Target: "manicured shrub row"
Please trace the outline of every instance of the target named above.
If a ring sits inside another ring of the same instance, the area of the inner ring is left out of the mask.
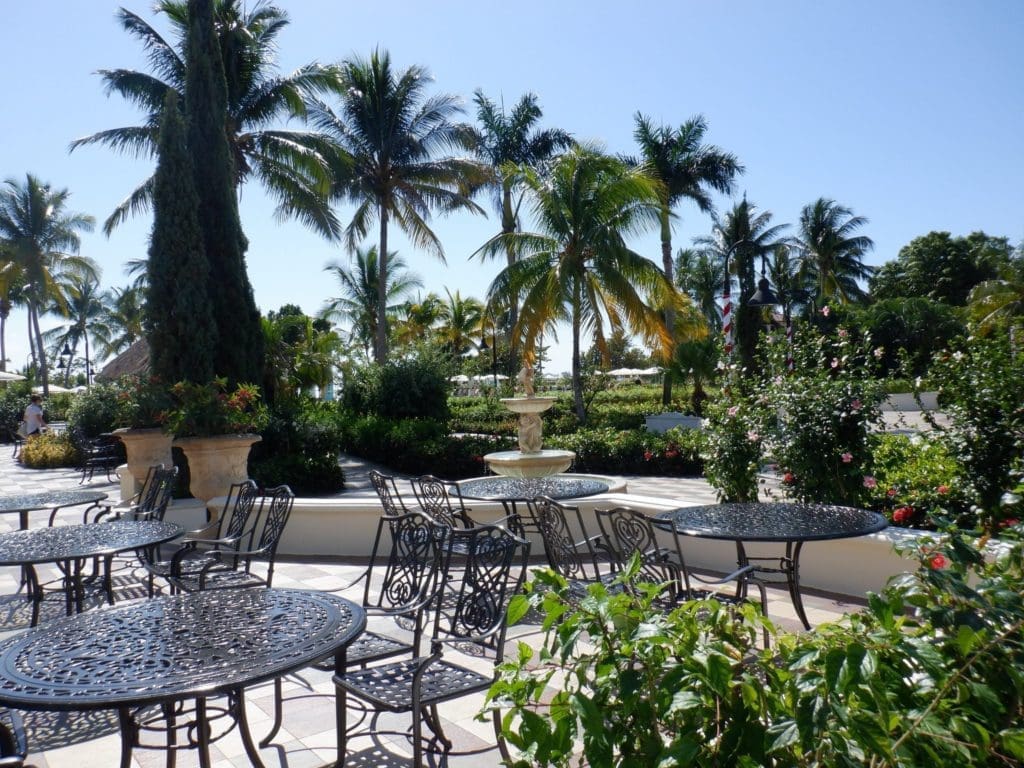
[[[700,431],[673,429],[662,435],[650,433],[642,430],[618,430],[608,429],[586,429],[565,435],[554,435],[545,440],[546,447],[572,450],[577,454],[573,469],[578,472],[613,474],[684,476],[700,476],[704,468],[700,455],[702,439]]]

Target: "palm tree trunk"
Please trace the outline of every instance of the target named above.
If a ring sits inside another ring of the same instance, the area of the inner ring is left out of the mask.
[[[378,364],[385,364],[387,357],[387,320],[386,315],[387,307],[388,245],[388,234],[387,230],[388,218],[388,210],[382,200],[379,204],[379,224],[380,228],[378,261],[379,269],[377,292],[378,298],[377,318],[375,338],[375,359]]]
[[[502,204],[502,234],[509,235],[516,231],[516,220],[512,205],[511,192],[511,183],[507,180],[503,183]],[[508,325],[509,329],[515,328],[518,321],[518,296],[509,307]],[[515,334],[509,333],[508,340],[511,360],[515,361],[519,360],[519,344]],[[507,264],[510,268],[517,260],[511,245],[507,245]]]
[[[580,307],[581,303],[580,294],[581,288],[577,282],[574,288],[574,295],[572,319],[572,382],[574,405],[579,425],[584,426],[586,422],[586,413],[583,400],[581,357],[580,344],[581,326]]]
[[[39,360],[42,390],[43,397],[48,397],[49,393],[49,389],[48,366],[39,323],[38,308],[33,301],[33,303],[30,308],[31,321],[34,327],[37,348],[39,355],[38,360]]]
[[[91,387],[90,376],[91,369],[90,352],[89,346],[88,330],[83,330],[86,366],[86,388],[88,391]]]
[[[11,310],[11,304],[5,299],[0,301],[0,371],[6,371],[7,356],[6,355],[6,323]]]
[[[674,307],[670,302],[664,309],[664,317],[669,339],[669,348],[663,376],[663,383],[662,404],[666,407],[671,404],[673,379],[669,363],[675,350],[675,314]],[[664,274],[670,285],[674,285],[673,278],[671,231],[668,206],[663,204],[661,214],[661,243]]]

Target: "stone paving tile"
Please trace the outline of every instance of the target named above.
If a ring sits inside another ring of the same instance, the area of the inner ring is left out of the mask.
[[[335,740],[333,687],[329,673],[308,669],[286,680],[283,728],[272,745],[260,752],[265,765],[293,768],[333,765]],[[40,768],[107,768],[117,765],[120,747],[116,718],[111,712],[85,713],[25,713],[31,747],[30,764]],[[437,755],[428,756],[428,765],[447,765],[451,768],[487,768],[500,765],[490,721],[478,722],[474,717],[483,703],[482,695],[440,706],[446,732],[456,746],[445,764]],[[373,768],[410,765],[409,715],[387,714],[373,720],[374,735],[352,738],[346,766]],[[360,572],[359,564],[281,562],[275,573],[275,586],[337,590],[355,581]],[[61,488],[78,488],[79,474],[71,470],[29,471],[14,463],[0,445],[0,495]],[[645,495],[683,498],[699,503],[715,502],[713,490],[702,479],[626,477],[631,492]],[[0,638],[26,630],[30,616],[26,602],[18,593],[18,570],[0,567]],[[254,734],[266,734],[273,718],[273,691],[270,683],[246,691],[247,709]],[[809,592],[804,598],[809,617],[815,622],[831,620],[857,607],[846,598]],[[213,768],[234,768],[249,765],[236,728],[211,749]],[[801,631],[788,596],[782,589],[769,588],[769,615],[782,629]],[[163,752],[136,749],[131,768],[155,768],[166,764]],[[372,493],[364,481],[366,466],[350,460],[345,468],[357,494]],[[510,641],[539,642],[537,626],[528,625],[512,628]],[[98,477],[84,487],[107,491],[115,501],[119,494],[117,486]],[[120,594],[137,597],[144,593],[124,574],[119,578]],[[194,752],[184,752],[177,757],[180,768],[199,765]],[[369,626],[383,631],[402,632],[385,619],[374,619]],[[17,527],[17,516],[0,516],[0,531]],[[61,615],[64,606],[54,603],[45,605],[43,617]],[[478,660],[462,656],[462,662],[483,672],[489,668]],[[342,593],[358,601],[361,597],[361,584]],[[76,522],[73,513],[61,513],[59,522]],[[44,524],[35,515],[32,524]]]

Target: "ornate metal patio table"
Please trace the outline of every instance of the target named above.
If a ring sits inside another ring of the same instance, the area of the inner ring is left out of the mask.
[[[86,490],[58,490],[25,494],[0,496],[0,514],[19,513],[19,529],[26,530],[29,526],[29,511],[49,509],[51,525],[57,510],[66,507],[84,505],[92,505],[84,512],[85,516],[109,496],[105,492]]]
[[[246,720],[244,688],[291,673],[334,653],[336,673],[343,671],[345,647],[365,629],[366,616],[361,606],[327,592],[275,589],[214,590],[132,602],[51,622],[0,644],[0,704],[36,711],[118,709],[121,735],[121,768],[129,768],[134,747],[170,750],[197,749],[202,768],[210,768],[209,744],[237,727],[252,765],[263,768]],[[226,695],[229,702],[221,709],[207,706],[207,697]],[[141,736],[159,732],[166,736],[166,744],[143,743]],[[225,730],[214,735],[211,727],[224,716],[230,721]],[[344,715],[336,699],[335,726],[344,728]],[[194,710],[185,710],[182,704],[194,700]],[[185,733],[184,742],[178,742],[178,732]],[[179,716],[189,721],[178,725]]]
[[[610,487],[607,483],[590,478],[560,475],[544,478],[523,478],[500,476],[475,478],[458,482],[457,485],[464,499],[502,502],[508,516],[517,516],[521,519],[518,510],[518,503],[524,503],[542,495],[557,500],[570,499],[597,495],[607,493]],[[522,521],[528,526],[537,527],[535,522],[530,518]]]
[[[800,553],[805,542],[856,537],[878,532],[888,526],[885,517],[877,513],[856,508],[819,504],[783,503],[727,503],[721,504],[679,508],[658,514],[655,519],[673,524],[678,533],[696,537],[735,541],[737,549],[738,566],[743,567],[754,561],[758,573],[778,573],[783,575],[796,611],[805,628],[810,629],[800,593],[799,566]],[[785,544],[785,554],[779,557],[751,557],[746,554],[745,542],[777,542]],[[778,567],[760,566],[755,562],[778,560]]]
[[[48,527],[0,533],[0,566],[22,566],[28,585],[28,594],[33,603],[32,626],[38,625],[39,610],[44,594],[35,566],[46,563],[56,563],[61,571],[67,614],[71,614],[73,608],[78,612],[82,610],[83,590],[82,569],[86,561],[96,558],[104,559],[103,588],[110,605],[114,602],[110,573],[110,561],[116,553],[151,547],[171,540],[183,534],[185,530],[181,524],[159,521],[115,520],[107,522],[78,525]]]

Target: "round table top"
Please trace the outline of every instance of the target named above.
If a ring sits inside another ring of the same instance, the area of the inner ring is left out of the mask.
[[[58,490],[16,495],[0,495],[0,513],[11,513],[95,503],[108,497],[108,493],[92,490]]]
[[[0,702],[28,710],[81,710],[143,705],[227,692],[287,674],[336,652],[363,631],[367,617],[361,606],[335,595],[312,591],[284,589],[230,589],[160,597],[55,620],[0,643]]]
[[[655,519],[673,523],[677,533],[699,537],[730,540],[774,542],[823,540],[861,536],[879,531],[887,527],[886,517],[872,511],[834,505],[778,502],[774,503],[730,503],[678,508],[655,515]]]
[[[607,483],[589,478],[576,478],[560,475],[546,478],[519,478],[500,476],[476,478],[457,482],[461,495],[466,499],[501,501],[528,501],[540,496],[546,496],[553,499],[563,499],[590,496],[608,492],[610,487]]]
[[[181,524],[152,520],[113,520],[115,521],[78,525],[46,527],[0,533],[0,565],[20,565],[53,562],[93,557],[142,548],[169,541],[185,533],[185,528]]]

